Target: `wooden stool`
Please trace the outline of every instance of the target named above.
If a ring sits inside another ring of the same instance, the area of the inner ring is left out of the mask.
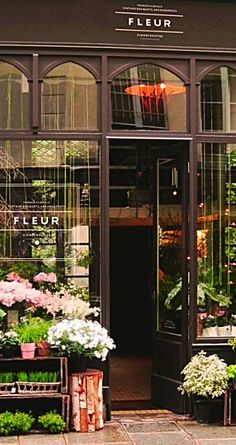
[[[103,378],[103,373],[101,370],[89,369],[86,372],[73,374],[70,379],[71,408],[72,412],[71,425],[75,431],[86,432],[93,432],[102,428],[103,428],[103,394],[102,390]]]

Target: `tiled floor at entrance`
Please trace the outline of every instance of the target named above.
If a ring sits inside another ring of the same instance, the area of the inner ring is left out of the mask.
[[[120,401],[127,401],[138,400],[142,401],[146,400],[150,400],[151,395],[150,391],[151,371],[151,358],[147,357],[125,356],[120,357],[114,356],[111,359],[111,399],[113,402]]]

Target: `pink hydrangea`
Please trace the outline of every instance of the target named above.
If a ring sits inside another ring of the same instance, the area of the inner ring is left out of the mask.
[[[47,275],[47,280],[45,280],[52,283],[56,283],[57,281],[57,277],[55,273],[52,272]]]
[[[38,283],[42,281],[47,281],[47,278],[49,276],[45,273],[44,272],[40,272],[40,273],[36,275],[33,279],[34,282]]]

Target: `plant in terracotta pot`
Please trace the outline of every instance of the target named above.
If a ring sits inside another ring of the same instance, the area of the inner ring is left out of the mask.
[[[27,318],[17,326],[16,330],[19,336],[20,343],[21,347],[22,357],[27,358],[33,358],[35,354],[36,346],[36,342],[42,341],[44,336],[46,335],[49,328],[51,322],[45,320],[38,317],[31,317]]]
[[[189,396],[193,396],[195,404],[195,416],[200,423],[210,423],[217,420],[217,414],[219,411],[219,418],[223,413],[223,403],[221,397],[228,386],[227,364],[215,354],[207,356],[206,352],[202,351],[192,357],[190,361],[184,368],[181,373],[185,376],[183,382],[178,389],[182,395],[186,394]],[[215,401],[220,402],[218,407],[215,406]]]
[[[0,346],[3,352],[3,356],[6,357],[15,357],[19,355],[19,338],[18,333],[12,330],[10,330],[6,332],[0,332]]]

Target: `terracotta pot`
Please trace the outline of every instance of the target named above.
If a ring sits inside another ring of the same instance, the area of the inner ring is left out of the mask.
[[[48,356],[50,352],[50,346],[48,342],[46,341],[41,341],[36,343],[36,354],[39,356]]]
[[[35,350],[36,348],[35,343],[23,343],[20,345],[21,349],[22,358],[24,358],[29,359],[34,358],[35,354]]]

